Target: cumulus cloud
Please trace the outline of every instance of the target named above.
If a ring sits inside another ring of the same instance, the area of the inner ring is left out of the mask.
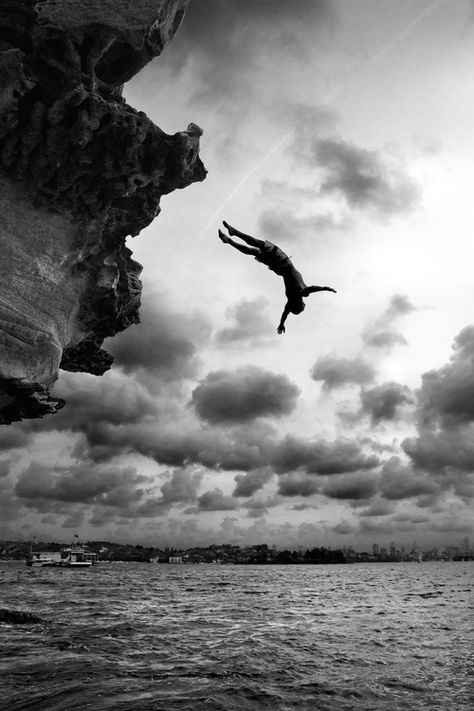
[[[374,500],[370,503],[368,507],[359,511],[359,517],[376,517],[389,515],[393,513],[395,509],[395,505],[394,501],[390,501],[385,499],[379,498],[374,498]]]
[[[255,366],[246,366],[233,371],[220,370],[209,373],[193,391],[191,402],[198,415],[203,419],[213,424],[245,423],[259,417],[279,417],[291,413],[296,406],[299,390],[285,375],[272,373]]]
[[[270,452],[274,446],[275,432],[269,424],[262,420],[254,421],[250,424],[235,424],[230,428],[221,428],[203,425],[195,421],[191,413],[185,408],[178,408],[170,418],[147,418],[142,422],[118,425],[104,423],[87,431],[74,450],[75,456],[89,458],[95,461],[103,461],[126,454],[138,454],[154,460],[158,463],[174,467],[196,464],[213,469],[248,471],[266,466],[271,458]]]
[[[161,487],[162,497],[163,503],[173,503],[194,501],[196,499],[203,475],[203,471],[192,473],[185,469],[176,469],[172,474],[171,478]]]
[[[215,337],[217,344],[222,346],[237,345],[245,347],[263,345],[272,343],[274,341],[267,338],[270,335],[274,335],[276,329],[273,323],[267,315],[266,310],[269,301],[262,296],[252,300],[243,300],[228,309],[226,313],[227,318],[231,321],[231,325],[217,332]]]
[[[375,468],[379,463],[379,459],[373,454],[365,454],[359,444],[355,441],[343,439],[337,439],[332,442],[320,439],[316,440],[305,440],[288,434],[276,447],[273,456],[273,464],[275,471],[281,474],[299,469],[309,474],[328,475],[354,472],[360,470],[367,470]]]
[[[367,346],[375,348],[385,348],[388,350],[397,345],[407,345],[406,339],[394,326],[394,322],[401,316],[407,315],[416,310],[411,302],[406,295],[398,294],[394,294],[391,298],[388,306],[382,314],[371,324],[366,328],[362,335],[362,339]]]
[[[380,215],[390,215],[411,211],[419,201],[420,191],[416,182],[402,171],[400,167],[383,159],[379,153],[362,148],[339,138],[324,138],[316,141],[313,145],[313,154],[318,166],[324,170],[320,190],[321,194],[334,194],[342,196],[351,208],[368,209],[373,213]]]
[[[331,478],[322,490],[322,493],[329,498],[345,500],[361,500],[368,499],[375,494],[377,486],[376,479],[365,475],[345,475]]]
[[[336,533],[346,535],[354,533],[355,529],[354,525],[347,521],[342,521],[332,527],[332,530]]]
[[[211,329],[208,320],[198,311],[184,314],[173,310],[163,295],[148,293],[140,311],[140,324],[132,326],[106,342],[105,347],[114,357],[115,365],[121,366],[126,373],[146,373],[165,381],[178,380],[195,376],[199,365],[198,348],[210,338]]]
[[[422,384],[418,394],[418,404],[417,417],[418,431],[417,436],[405,438],[401,446],[417,469],[429,472],[438,487],[445,491],[450,490],[465,501],[471,501],[474,497],[474,410],[471,399],[474,395],[474,326],[468,326],[462,330],[454,340],[452,356],[449,363],[436,370],[429,371],[422,376]]]
[[[364,385],[371,382],[374,378],[375,374],[374,368],[367,362],[359,357],[352,359],[338,358],[334,356],[328,355],[319,358],[309,373],[314,381],[323,381],[323,390],[328,391],[340,387],[353,384],[358,385]]]
[[[263,516],[268,513],[269,509],[277,505],[281,502],[280,498],[277,496],[275,497],[267,497],[266,499],[255,497],[250,499],[242,504],[242,508],[247,510],[247,514],[249,518],[258,518]]]
[[[207,491],[197,498],[198,506],[197,510],[204,511],[221,511],[234,510],[240,507],[238,503],[232,496],[225,495],[220,488],[217,487],[212,490]]]
[[[369,327],[363,334],[363,340],[366,346],[377,348],[385,348],[390,351],[395,345],[408,345],[406,338],[396,330],[390,329],[383,330],[379,328],[374,329]]]
[[[417,467],[430,470],[434,472],[441,472],[448,466],[464,472],[474,472],[474,426],[460,427],[453,429],[436,430],[420,428],[417,437],[406,438],[402,443],[402,448]]]
[[[40,509],[45,501],[53,501],[69,503],[95,503],[104,506],[126,506],[131,502],[140,500],[144,493],[143,488],[137,487],[148,480],[144,477],[139,475],[134,467],[118,467],[98,465],[94,466],[89,462],[83,462],[67,467],[62,467],[55,470],[32,461],[28,467],[19,477],[15,486],[15,491],[18,497],[29,506],[36,507],[35,502],[40,502]]]
[[[273,472],[268,468],[247,472],[246,474],[238,474],[235,476],[236,486],[232,494],[234,497],[249,497],[265,486],[265,485],[273,476]]]
[[[392,457],[386,462],[382,468],[380,483],[380,492],[383,497],[390,500],[396,500],[405,499],[427,494],[433,495],[440,493],[440,487],[429,475],[421,472],[415,472],[410,465],[404,465],[398,457]]]
[[[462,330],[454,340],[453,348],[454,352],[451,358],[451,362],[437,370],[433,370],[423,374],[421,389],[419,395],[420,415],[425,423],[438,421],[444,428],[458,424],[474,422],[474,326],[468,326]]]
[[[409,388],[394,382],[387,382],[369,389],[363,389],[361,393],[361,414],[370,416],[373,425],[383,421],[392,421],[400,417],[402,406],[414,404],[414,396]]]
[[[110,371],[100,378],[87,374],[78,374],[62,373],[54,393],[67,401],[67,405],[52,418],[45,419],[41,422],[29,424],[35,431],[54,430],[70,430],[89,433],[93,433],[100,425],[105,424],[116,426],[141,422],[148,415],[155,415],[157,411],[156,400],[147,389],[131,378],[125,377],[120,372]]]
[[[286,474],[279,477],[278,488],[278,494],[285,497],[292,497],[296,496],[309,497],[319,492],[321,485],[314,477],[310,477],[305,474],[297,472]]]

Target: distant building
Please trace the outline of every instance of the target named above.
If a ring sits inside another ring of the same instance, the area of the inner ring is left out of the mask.
[[[170,556],[169,559],[169,563],[172,564],[182,564],[183,562],[182,556]]]
[[[379,547],[377,543],[372,544],[372,548],[373,556],[377,558],[379,555]]]

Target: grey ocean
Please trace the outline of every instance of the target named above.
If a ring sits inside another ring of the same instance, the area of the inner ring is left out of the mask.
[[[102,564],[89,570],[29,569],[19,563],[0,564],[0,607],[29,610],[48,622],[29,626],[0,624],[1,666],[0,708],[12,711],[23,709],[56,711],[118,709],[125,711],[210,711],[363,710],[460,711],[474,708],[474,566],[473,562],[328,566],[253,566]]]

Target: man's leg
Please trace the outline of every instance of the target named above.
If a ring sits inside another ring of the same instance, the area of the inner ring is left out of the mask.
[[[236,242],[226,235],[220,230],[218,230],[219,237],[221,241],[232,246],[239,251],[245,254],[249,255],[256,256],[260,253],[260,249],[247,247]]]
[[[310,294],[322,291],[328,291],[332,292],[337,293],[336,290],[330,287],[326,286],[307,286],[302,290],[301,294],[304,298],[305,297],[309,296]]]
[[[244,233],[229,225],[227,222],[223,221],[223,223],[230,235],[237,236],[248,244],[249,244],[259,249],[262,249],[264,245],[264,241],[251,236]]]

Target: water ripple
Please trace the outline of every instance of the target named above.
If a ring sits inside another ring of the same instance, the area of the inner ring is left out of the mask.
[[[0,607],[27,610],[46,622],[30,625],[1,624],[0,672],[3,680],[0,709],[7,711],[82,711],[86,709],[124,711],[294,711],[400,711],[467,710],[473,707],[472,675],[474,670],[472,596],[474,580],[472,563],[335,566],[231,566],[99,565],[88,571],[29,570],[17,564],[1,564]]]

